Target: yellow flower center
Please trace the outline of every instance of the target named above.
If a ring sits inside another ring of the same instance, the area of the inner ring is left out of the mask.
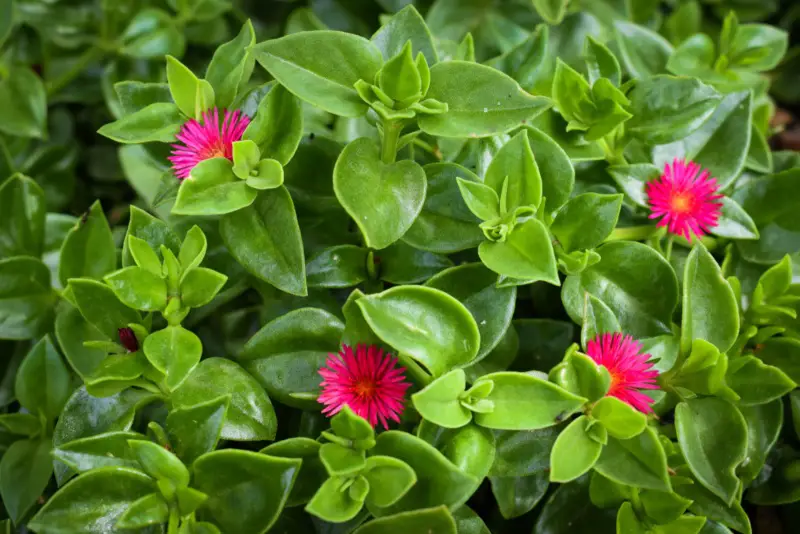
[[[678,213],[688,213],[691,209],[692,204],[692,200],[691,196],[687,193],[680,193],[674,195],[671,200],[671,206],[672,210]]]

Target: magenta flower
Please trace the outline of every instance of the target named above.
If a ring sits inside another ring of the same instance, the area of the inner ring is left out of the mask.
[[[173,151],[168,159],[172,162],[175,175],[181,180],[186,179],[197,164],[205,160],[218,157],[222,157],[232,160],[232,143],[241,140],[243,134],[250,122],[249,118],[238,110],[232,112],[228,110],[224,111],[224,118],[220,128],[219,112],[217,108],[203,112],[201,121],[191,119],[184,124],[176,137],[181,142],[172,145]]]
[[[321,384],[322,392],[317,401],[325,405],[322,413],[330,417],[337,413],[346,405],[356,414],[365,419],[375,428],[379,420],[383,426],[388,429],[388,419],[399,422],[399,416],[404,410],[404,395],[410,383],[404,381],[404,368],[396,365],[398,360],[378,347],[359,344],[354,351],[352,347],[344,344],[339,354],[330,354],[326,364],[319,372],[323,379]]]
[[[624,336],[620,333],[605,333],[597,336],[587,344],[587,355],[597,363],[607,369],[611,377],[610,387],[607,395],[617,398],[644,413],[651,413],[654,400],[639,390],[658,389],[655,380],[659,373],[652,369],[653,365],[648,362],[650,355],[641,353],[642,345],[630,336]]]
[[[698,164],[687,160],[683,161],[676,158],[671,164],[665,164],[664,173],[657,179],[647,183],[646,192],[651,212],[650,219],[662,218],[656,226],[667,227],[670,233],[683,236],[691,242],[691,233],[698,237],[702,236],[718,224],[722,203],[717,201],[724,196],[718,193],[719,187],[715,179],[711,178],[708,170],[702,170]]]

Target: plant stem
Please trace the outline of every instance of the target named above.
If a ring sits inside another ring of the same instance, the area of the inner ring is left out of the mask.
[[[602,138],[598,140],[598,141],[603,149],[606,159],[610,164],[615,165],[627,165],[627,162],[622,154],[614,149],[608,141],[607,138]]]
[[[671,233],[667,238],[666,248],[665,251],[664,255],[665,259],[669,262],[670,260],[673,246],[674,238],[674,237]]]
[[[625,240],[638,241],[646,239],[650,237],[659,230],[656,227],[651,225],[644,225],[642,226],[634,226],[617,228],[606,238],[605,242],[612,241]]]
[[[52,96],[69,84],[75,78],[86,69],[89,64],[102,56],[103,52],[98,46],[92,46],[83,53],[68,71],[55,80],[49,83],[47,87],[47,95]]]
[[[178,534],[179,520],[179,515],[177,509],[173,508],[170,511],[168,526],[167,534]]]
[[[398,121],[383,121],[382,144],[382,161],[386,164],[390,164],[395,162],[398,142],[403,125]]]
[[[421,386],[425,387],[432,381],[432,377],[413,359],[401,353],[398,353],[398,360],[400,364],[406,368],[408,372]]]

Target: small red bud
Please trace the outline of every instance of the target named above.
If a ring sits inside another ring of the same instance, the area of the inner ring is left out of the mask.
[[[127,327],[118,329],[119,338],[122,345],[126,348],[128,352],[137,352],[139,349],[139,344],[137,339],[132,329]]]

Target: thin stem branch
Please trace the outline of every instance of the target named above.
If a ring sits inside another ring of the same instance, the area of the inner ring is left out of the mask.
[[[382,131],[382,161],[387,164],[390,164],[395,162],[397,151],[397,147],[401,131],[403,126],[402,122],[396,121],[384,121]]]
[[[634,226],[617,228],[606,238],[605,242],[622,240],[639,241],[644,240],[650,237],[658,231],[657,227],[653,225],[645,225],[641,226]]]
[[[104,51],[96,46],[92,46],[85,51],[77,60],[70,69],[58,78],[47,85],[47,95],[51,96],[57,93],[66,86],[85,70],[89,64],[103,56]]]

